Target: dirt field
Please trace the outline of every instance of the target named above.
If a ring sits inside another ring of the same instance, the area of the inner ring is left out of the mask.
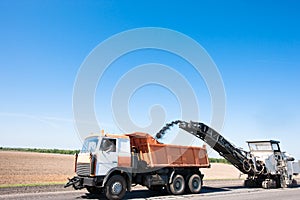
[[[0,185],[13,184],[24,184],[47,183],[56,183],[60,182],[62,183],[67,181],[67,177],[74,177],[74,155],[47,154],[43,153],[19,152],[7,151],[0,151]],[[238,170],[231,165],[223,164],[211,163],[212,167],[209,169],[202,169],[201,171],[205,174],[204,178],[207,180],[214,179],[238,179],[240,174]]]
[[[0,151],[0,185],[13,184],[26,184],[45,183],[66,182],[68,177],[73,177],[74,161],[74,156],[72,155],[47,154],[43,153],[19,152],[4,151]]]
[[[201,169],[201,171],[204,175],[204,180],[219,179],[242,179],[246,177],[245,175],[241,176],[239,175],[241,175],[240,171],[236,169],[233,165],[217,163],[211,163],[211,168],[207,168]]]

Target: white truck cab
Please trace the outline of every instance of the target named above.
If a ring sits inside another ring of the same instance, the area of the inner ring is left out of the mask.
[[[101,135],[90,134],[85,140],[81,151],[75,155],[75,172],[78,175],[69,180],[69,182],[64,186],[67,187],[72,185],[76,190],[86,188],[90,194],[99,194],[103,192],[108,199],[121,199],[125,194],[126,190],[131,190],[131,180],[131,157],[130,140],[128,136],[124,135],[104,134],[103,131]]]
[[[104,134],[99,135],[91,135],[85,139],[82,149],[78,155],[77,159],[77,163],[76,172],[78,175],[85,176],[106,176],[110,170],[119,167],[130,167],[131,163],[130,142],[129,137],[122,135]]]

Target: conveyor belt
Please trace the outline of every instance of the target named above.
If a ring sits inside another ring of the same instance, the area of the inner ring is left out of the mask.
[[[164,127],[156,134],[156,138],[161,138],[164,134],[166,130],[173,126],[178,124],[180,128],[195,136],[199,138],[205,142],[227,160],[231,163],[238,169],[242,172],[246,174],[250,174],[254,172],[251,170],[246,170],[245,166],[245,161],[249,160],[248,159],[247,156],[247,152],[244,151],[238,148],[237,148],[232,144],[216,131],[208,126],[202,123],[196,122],[187,122],[178,120],[168,124]]]

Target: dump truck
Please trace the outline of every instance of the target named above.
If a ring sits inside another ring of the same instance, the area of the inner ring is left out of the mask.
[[[185,193],[199,193],[202,187],[204,176],[199,169],[210,167],[206,146],[200,147],[184,146],[161,143],[149,134],[138,132],[120,135],[112,134],[106,134],[103,132],[100,134],[93,134],[88,136],[85,140],[82,149],[79,154],[75,154],[75,164],[74,164],[76,175],[68,181],[65,187],[72,186],[76,189],[81,189],[86,188],[89,193],[96,194],[103,193],[107,199],[120,199],[125,195],[126,191],[131,191],[132,186],[139,184],[146,187],[150,190],[165,190],[171,194],[177,195]]]
[[[296,162],[294,158],[285,152],[282,152],[279,145],[280,142],[275,140],[270,140],[248,141],[249,151],[242,150],[241,148],[238,148],[226,139],[220,134],[212,128],[203,123],[190,121],[188,122],[179,120],[166,124],[156,135],[156,139],[163,137],[168,129],[175,125],[198,138],[202,140],[244,174],[248,175],[244,183],[246,187],[262,187],[268,189],[268,188],[291,187],[297,185],[294,175],[298,175],[300,172],[300,161]]]

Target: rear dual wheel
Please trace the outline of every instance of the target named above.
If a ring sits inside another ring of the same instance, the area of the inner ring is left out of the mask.
[[[202,182],[201,177],[197,174],[193,174],[188,180],[187,187],[187,191],[190,193],[194,194],[199,193],[202,187]]]
[[[193,194],[199,193],[202,188],[202,181],[201,177],[197,174],[194,174],[188,178],[187,183],[186,182],[183,176],[179,174],[178,174],[174,176],[172,183],[168,185],[167,189],[170,194],[176,195],[180,195],[184,193],[186,191]]]
[[[184,193],[185,189],[185,180],[183,176],[179,174],[178,174],[174,176],[172,183],[168,185],[167,189],[170,194],[179,195]]]

